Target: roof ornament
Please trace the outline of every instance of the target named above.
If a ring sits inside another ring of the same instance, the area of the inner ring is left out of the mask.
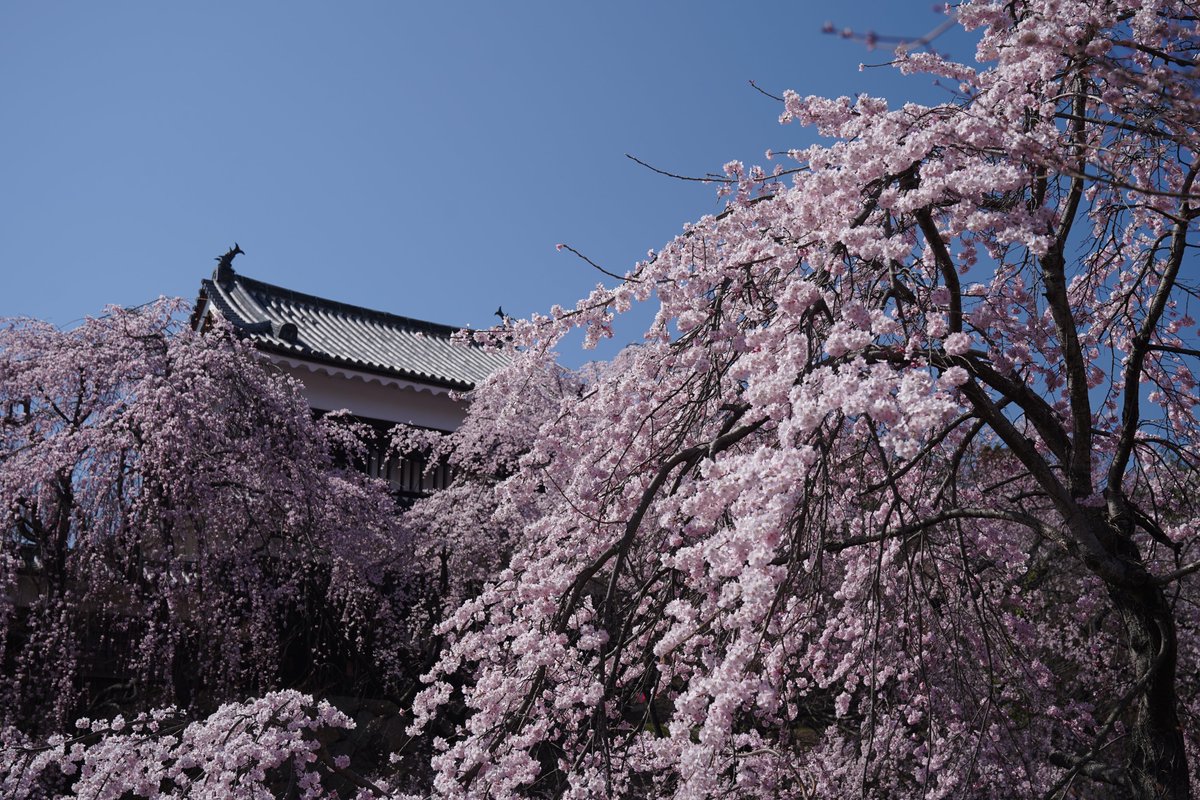
[[[213,280],[218,283],[223,284],[233,281],[234,273],[232,264],[234,257],[239,254],[245,253],[235,241],[234,246],[224,254],[216,258],[218,265],[214,271],[213,276]]]
[[[299,336],[297,325],[291,322],[284,322],[277,325],[277,329],[274,332],[277,337],[292,344],[297,344]]]

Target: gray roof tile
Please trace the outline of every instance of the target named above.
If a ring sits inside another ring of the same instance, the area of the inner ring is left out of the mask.
[[[207,298],[223,317],[266,352],[455,389],[470,389],[508,361],[498,352],[452,342],[453,327],[346,304],[268,284],[237,274],[231,268],[201,282],[201,302]],[[290,323],[295,331],[284,327]]]

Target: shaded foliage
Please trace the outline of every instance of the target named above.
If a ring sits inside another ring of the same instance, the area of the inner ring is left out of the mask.
[[[9,321],[0,331],[0,505],[5,515],[0,575],[7,604],[0,619],[4,666],[0,676],[0,703],[5,722],[33,732],[57,730],[83,712],[95,716],[170,702],[210,709],[218,702],[291,684],[325,691],[384,690],[403,678],[406,563],[390,497],[377,483],[331,466],[334,451],[358,446],[353,433],[333,422],[314,421],[295,383],[275,372],[248,346],[221,329],[203,336],[179,327],[170,302],[133,310],[114,309],[67,332],[30,320]]]

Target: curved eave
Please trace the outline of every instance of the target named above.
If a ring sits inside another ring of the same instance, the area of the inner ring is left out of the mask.
[[[439,394],[444,394],[452,391],[467,392],[475,387],[474,383],[448,380],[430,376],[312,352],[300,347],[286,347],[254,339],[259,350],[275,361],[294,368],[323,373],[334,376],[360,380]]]

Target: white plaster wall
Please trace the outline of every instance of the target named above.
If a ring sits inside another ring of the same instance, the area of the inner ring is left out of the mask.
[[[358,416],[449,431],[457,428],[465,418],[466,404],[451,399],[446,390],[435,387],[424,388],[419,384],[383,379],[367,374],[338,370],[338,374],[330,374],[317,365],[312,368],[302,363],[272,359],[285,372],[297,378],[304,385],[304,393],[311,407],[323,410],[347,409]]]

